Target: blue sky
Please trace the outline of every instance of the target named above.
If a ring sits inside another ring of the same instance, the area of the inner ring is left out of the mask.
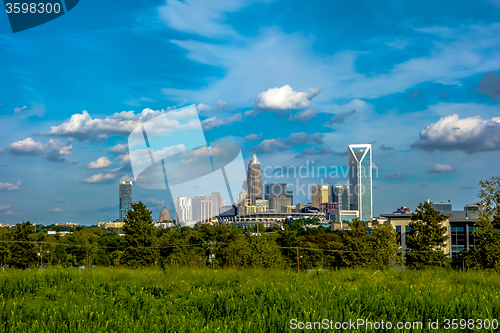
[[[423,1],[411,3],[398,1],[320,1],[312,3],[295,1],[124,1],[109,3],[82,0],[72,11],[46,24],[13,35],[6,14],[0,16],[0,223],[15,223],[25,220],[45,224],[71,221],[89,225],[118,218],[118,180],[133,178],[126,147],[128,134],[141,120],[187,105],[196,104],[207,140],[238,143],[246,163],[255,152],[263,167],[312,166],[347,167],[347,144],[372,143],[374,165],[374,214],[390,213],[404,204],[412,209],[423,200],[452,201],[455,210],[476,201],[479,180],[498,175],[500,155],[500,1]],[[141,189],[134,184],[134,201],[143,200],[156,216],[164,205],[173,210],[169,191]],[[292,175],[277,177],[271,173],[263,181],[295,184],[316,184],[327,179],[322,174],[299,179]],[[331,178],[327,184],[346,184],[346,178]],[[307,196],[295,195],[295,201],[307,203]]]

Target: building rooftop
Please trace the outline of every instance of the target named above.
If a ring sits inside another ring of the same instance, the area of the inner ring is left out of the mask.
[[[250,164],[259,165],[260,165],[260,163],[258,159],[255,154],[251,157]]]

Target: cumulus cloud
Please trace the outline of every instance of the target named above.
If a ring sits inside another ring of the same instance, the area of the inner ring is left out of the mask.
[[[390,150],[394,150],[394,149],[393,147],[385,146],[385,144],[382,144],[380,147],[380,149],[386,151]]]
[[[27,106],[22,106],[24,107],[19,107],[21,108],[17,107],[15,108],[14,111],[15,114],[18,114],[23,110],[27,109]]]
[[[17,181],[16,184],[6,183],[0,183],[0,191],[11,191],[20,190],[20,187],[22,183],[21,181]]]
[[[47,135],[72,137],[81,140],[101,140],[113,135],[125,136],[129,134],[139,125],[163,114],[168,114],[168,117],[158,118],[160,122],[157,127],[161,130],[163,134],[167,134],[175,130],[190,128],[197,125],[192,121],[188,124],[181,124],[180,120],[189,119],[197,113],[197,109],[188,107],[177,112],[172,108],[167,108],[167,110],[154,110],[147,108],[137,114],[133,111],[123,111],[102,119],[97,118],[93,119],[86,110],[80,114],[74,114],[60,125],[52,127]]]
[[[70,139],[65,143],[64,143],[56,139],[50,139],[48,143],[44,144],[38,141],[35,142],[31,137],[29,137],[21,141],[15,142],[10,145],[8,149],[12,154],[17,155],[29,155],[33,156],[40,155],[44,155],[48,160],[60,162],[61,161],[65,161],[66,157],[70,152],[72,148],[71,142],[74,140]]]
[[[213,107],[214,111],[217,111],[231,107],[230,106],[230,104],[221,100],[218,100]]]
[[[456,113],[442,118],[437,122],[429,125],[419,133],[420,139],[411,145],[412,148],[417,148],[430,151],[437,150],[442,150],[446,151],[455,150],[461,150],[470,153],[481,151],[494,150],[500,149],[500,117],[488,119],[482,119],[480,116],[468,117],[461,119]]]
[[[261,139],[262,135],[262,133],[258,134],[257,134],[253,133],[255,134],[250,134],[246,136],[245,135],[245,140],[250,141],[257,140]]]
[[[287,140],[280,137],[263,141],[259,144],[251,148],[252,151],[256,153],[264,153],[271,152],[275,150],[282,151],[288,149],[294,145],[299,145],[311,143],[315,143],[322,144],[324,135],[323,133],[307,134],[303,132],[299,133],[292,133]]]
[[[301,111],[300,111],[294,115],[292,115],[287,119],[290,120],[295,121],[299,121],[303,123],[304,124],[306,124],[313,118],[317,115],[319,111],[317,110],[311,109],[307,109],[309,110]]]
[[[119,154],[127,152],[128,148],[128,145],[126,144],[117,144],[109,149],[110,152],[114,153]]]
[[[324,134],[318,132],[314,134],[310,135],[303,132],[299,132],[301,133],[292,133],[286,141],[285,144],[290,145],[300,145],[304,144],[311,143],[311,142],[320,144],[324,142],[323,141]]]
[[[296,92],[288,85],[281,87],[271,88],[264,92],[258,94],[255,103],[256,107],[263,110],[278,110],[301,109],[309,107],[311,102],[311,99],[321,92],[321,88],[311,88],[303,92]]]
[[[456,171],[456,167],[451,166],[447,164],[443,164],[437,163],[437,164],[428,168],[425,172],[428,173],[451,173]]]
[[[404,174],[400,172],[395,172],[397,173],[392,172],[391,173],[385,174],[383,178],[386,179],[402,179],[406,178],[406,174]]]
[[[214,128],[214,127],[218,127],[222,125],[225,122],[221,119],[219,119],[215,117],[211,117],[211,118],[206,119],[201,122],[202,123],[202,127],[204,131],[208,131]]]
[[[287,149],[291,147],[289,146],[284,143],[283,143],[281,138],[274,138],[276,139],[271,139],[262,141],[261,143],[256,146],[255,146],[250,149],[255,153],[268,153],[276,150],[281,151],[282,151]]]
[[[107,181],[115,179],[116,175],[111,173],[103,174],[104,173],[93,174],[92,176],[85,179],[84,182],[91,183],[97,183],[105,181]]]
[[[245,111],[244,114],[245,116],[249,116],[254,117],[259,113],[259,111],[255,109],[251,109],[253,110]]]
[[[124,154],[122,154],[117,157],[118,160],[122,163],[126,163],[130,162],[130,154],[128,153]]]
[[[63,209],[59,208],[55,208],[50,211],[52,212],[63,212]]]
[[[105,168],[110,166],[113,163],[105,156],[99,158],[95,161],[93,161],[88,164],[88,168],[91,169]]]
[[[209,106],[205,104],[201,103],[196,106],[198,113],[201,113],[207,111],[211,109],[210,106]]]
[[[482,75],[481,80],[477,88],[474,92],[478,92],[481,94],[488,95],[490,98],[500,104],[500,75],[494,72],[490,72]]]

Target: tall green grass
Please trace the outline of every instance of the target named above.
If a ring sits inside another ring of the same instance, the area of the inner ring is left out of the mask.
[[[384,271],[354,270],[300,272],[272,270],[249,270],[169,269],[165,271],[150,269],[140,270],[97,268],[86,270],[52,268],[44,271],[22,271],[10,270],[0,271],[0,326],[3,331],[20,332],[290,332],[290,319],[306,322],[315,322],[327,318],[334,321],[355,320],[359,318],[375,321],[422,321],[441,319],[500,318],[500,277],[497,273],[483,272],[449,272],[444,270],[424,271]]]

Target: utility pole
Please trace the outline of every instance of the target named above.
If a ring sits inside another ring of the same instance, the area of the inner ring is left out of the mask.
[[[297,259],[297,271],[298,273],[300,269],[299,266],[299,251],[298,247],[296,247]]]

